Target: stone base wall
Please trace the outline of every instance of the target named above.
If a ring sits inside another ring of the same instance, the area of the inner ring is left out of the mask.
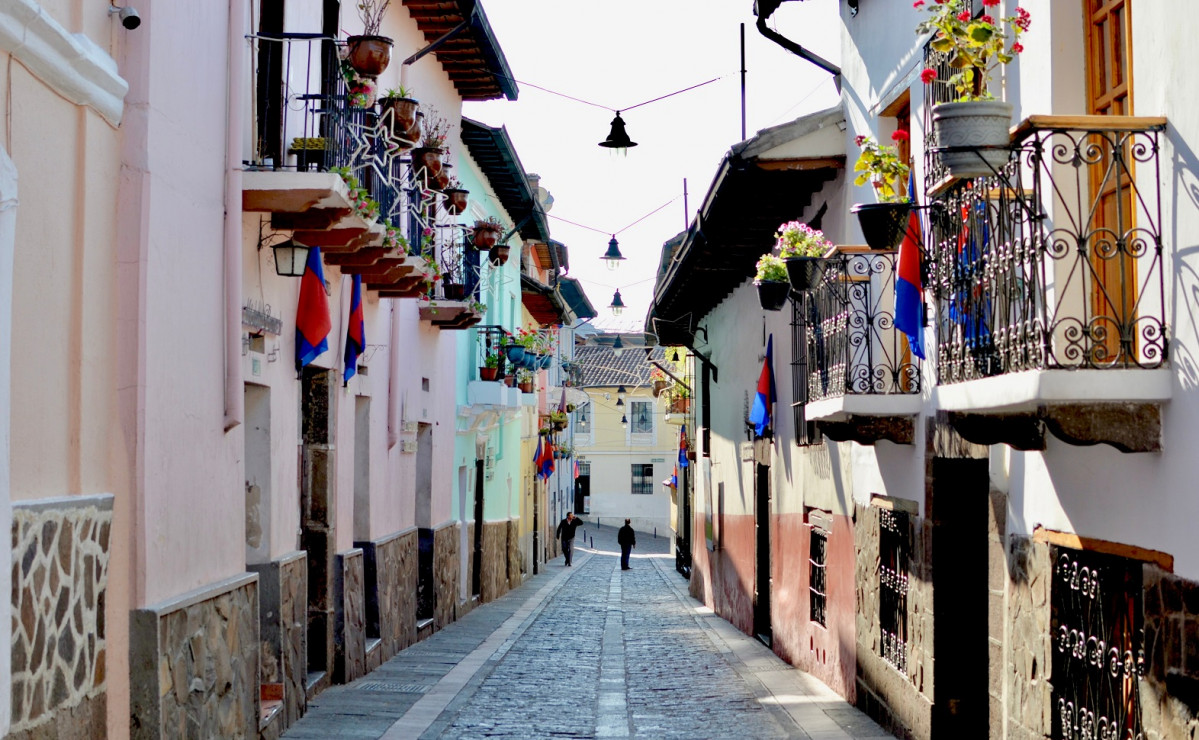
[[[1012,537],[1008,555],[1007,614],[1008,641],[1003,652],[1004,664],[990,668],[999,671],[1006,680],[1007,735],[1015,740],[1047,737],[1050,733],[1052,709],[1050,675],[1052,656],[1050,596],[1052,569],[1049,546],[1024,537]]]
[[[520,586],[523,582],[522,554],[520,544],[519,520],[513,519],[507,521],[507,567],[508,589],[514,589]]]
[[[897,738],[925,740],[931,736],[932,709],[933,625],[930,556],[931,524],[916,516],[909,517],[910,530],[909,587],[907,602],[908,647],[906,672],[902,673],[881,657],[879,563],[879,512],[877,507],[857,504],[855,508],[854,540],[857,556],[855,577],[857,613],[856,626],[856,704]]]
[[[416,529],[409,529],[374,540],[354,543],[364,551],[364,579],[367,632],[368,637],[378,635],[380,642],[378,661],[384,662],[416,641],[415,603],[418,536]]]
[[[358,547],[338,554],[334,586],[335,611],[334,628],[335,655],[333,680],[338,683],[348,683],[366,674],[366,627],[363,550]]]
[[[508,560],[509,522],[505,520],[497,522],[485,522],[483,526],[480,601],[484,603],[495,600],[508,592],[508,574],[509,564]]]
[[[258,731],[260,678],[259,667],[260,640],[258,576],[247,573],[166,603],[132,611],[130,622],[131,737],[135,739],[197,737],[255,737]]]
[[[105,735],[106,715],[105,601],[113,500],[110,494],[13,503],[12,536],[12,597],[11,738],[42,737],[101,737]]]
[[[434,574],[436,594],[436,603],[434,615],[435,628],[439,630],[456,620],[459,597],[460,553],[460,530],[457,522],[451,522],[434,530]]]
[[[275,722],[277,731],[281,732],[299,720],[306,710],[306,685],[307,671],[306,636],[307,561],[304,552],[296,551],[268,563],[250,566],[249,569],[259,575],[260,643],[260,680],[262,684],[283,684],[283,704]]]

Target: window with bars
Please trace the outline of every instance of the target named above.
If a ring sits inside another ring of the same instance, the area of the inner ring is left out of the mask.
[[[813,422],[807,422],[804,407],[809,397],[808,377],[810,373],[807,334],[808,328],[809,302],[805,296],[802,300],[792,301],[792,346],[791,351],[792,395],[794,401],[792,408],[796,445],[801,446],[820,444],[821,438]]]
[[[576,435],[591,435],[591,407],[590,403],[586,403],[577,407],[574,413],[574,431]]]
[[[637,494],[652,495],[654,490],[653,487],[653,481],[654,473],[652,464],[644,464],[636,463],[631,466],[632,470],[631,485],[631,494]]]
[[[810,620],[826,627],[827,581],[826,571],[828,538],[830,533],[830,522],[823,516],[816,512],[810,512],[809,517],[810,538],[809,555],[809,578]]]
[[[879,532],[880,656],[899,671],[906,673],[908,628],[907,615],[907,599],[909,578],[908,565],[910,546],[909,515],[905,512],[879,509]]]

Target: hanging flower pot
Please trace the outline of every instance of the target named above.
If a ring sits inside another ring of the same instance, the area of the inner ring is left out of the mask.
[[[488,226],[476,226],[473,231],[471,241],[475,248],[481,251],[494,248],[497,244],[500,233],[499,229]]]
[[[500,266],[506,263],[509,255],[509,247],[505,245],[497,245],[490,250],[490,261],[493,266]]]
[[[826,262],[824,258],[806,257],[791,257],[784,260],[786,265],[791,287],[801,293],[812,289],[819,283],[823,275]]]
[[[443,163],[440,169],[434,177],[434,181],[438,190],[445,191],[450,189],[451,181],[450,171],[451,165],[447,163]]]
[[[508,361],[513,364],[519,364],[523,359],[526,353],[524,347],[517,345],[507,345],[504,349]]]
[[[777,281],[760,281],[757,286],[759,301],[762,308],[771,311],[779,311],[785,306],[789,295],[791,286],[789,282]]]
[[[452,215],[456,215],[460,214],[466,210],[468,203],[469,190],[457,188],[451,188],[444,191],[445,199],[445,210]]]
[[[898,249],[909,223],[910,203],[875,203],[873,204],[855,204],[851,209],[858,217],[865,241],[871,249],[879,251],[889,251]]]
[[[421,147],[412,150],[412,165],[418,176],[423,175],[430,181],[434,181],[442,169],[442,158],[443,154],[441,149]]]
[[[933,107],[933,124],[935,139],[941,161],[953,177],[964,179],[993,176],[1007,164],[1009,158],[1010,132],[1013,107],[1011,103],[991,100],[945,103]],[[945,147],[959,151],[944,151]]]
[[[389,120],[389,126],[394,138],[401,140],[401,144],[406,144],[410,147],[413,140],[409,138],[409,132],[416,123],[419,102],[412,98],[388,96],[379,100],[381,117]]]
[[[548,369],[552,364],[553,359],[553,355],[542,355],[541,358],[539,367],[542,369]]]
[[[386,69],[389,63],[393,42],[392,38],[370,35],[350,36],[347,40],[348,62],[355,71],[364,76],[377,77]]]
[[[408,142],[409,146],[413,146],[421,139],[422,121],[424,113],[418,109],[415,114],[415,119],[413,124],[400,136]]]

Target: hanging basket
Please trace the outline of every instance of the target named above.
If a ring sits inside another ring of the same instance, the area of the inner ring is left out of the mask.
[[[389,127],[393,137],[405,148],[411,147],[412,141],[409,137],[409,132],[416,123],[419,103],[415,99],[398,97],[386,97],[379,100],[380,112],[382,117],[389,120]]]
[[[462,189],[455,189],[451,188],[444,192],[445,197],[445,208],[448,213],[452,215],[457,215],[467,210],[469,191]]]
[[[381,74],[389,64],[393,42],[391,38],[379,36],[350,36],[347,40],[348,55],[347,60],[351,67],[361,75],[374,78]]]
[[[812,289],[819,283],[823,275],[826,262],[824,258],[808,257],[791,257],[784,259],[787,269],[791,287],[798,292],[804,292]]]
[[[877,251],[889,251],[897,249],[902,241],[909,222],[910,203],[876,203],[874,204],[856,204],[851,209],[858,217],[865,241],[870,248]]]
[[[517,345],[507,345],[504,349],[508,361],[513,364],[519,364],[523,359],[526,353],[524,347]]]
[[[509,247],[507,246],[502,245],[491,248],[489,260],[493,266],[500,266],[506,263],[509,255]]]
[[[933,108],[933,126],[936,144],[941,162],[953,177],[964,179],[995,176],[1008,162],[1010,153],[1008,149],[1011,139],[1009,131],[1013,108],[1012,104],[1002,101],[972,101],[939,104]],[[945,148],[960,149],[957,151],[944,151]]]
[[[491,249],[495,247],[498,241],[500,234],[498,230],[491,228],[478,228],[474,229],[471,241],[475,248],[481,251]]]
[[[779,311],[785,306],[789,295],[791,286],[789,282],[779,281],[761,281],[757,286],[759,301],[762,308],[771,311]]]
[[[418,175],[423,174],[429,182],[433,182],[442,169],[442,150],[437,148],[422,148],[412,149],[412,167]]]

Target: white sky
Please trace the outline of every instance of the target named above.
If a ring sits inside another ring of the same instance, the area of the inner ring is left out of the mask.
[[[622,113],[630,138],[640,144],[623,156],[596,145],[608,134],[613,113],[521,85],[518,100],[465,104],[464,115],[494,126],[506,125],[525,170],[542,175],[541,183],[555,198],[549,221],[553,238],[569,246],[571,276],[579,279],[600,316],[593,323],[605,329],[641,330],[651,297],[662,243],[684,229],[706,194],[721,158],[741,138],[739,23],[745,23],[747,82],[747,135],[836,104],[837,98],[831,76],[758,34],[751,0],[484,0],[486,14],[517,80],[613,108],[625,108],[719,76],[718,82]],[[786,2],[771,18],[777,31],[832,62],[838,63],[839,22],[837,0]],[[616,236],[626,260],[616,271],[609,271],[601,259],[612,231],[620,230],[675,198],[659,212]],[[619,319],[607,308],[617,287],[627,308]],[[604,234],[570,225],[555,216],[609,232]],[[684,213],[683,179],[687,180],[689,212]]]

